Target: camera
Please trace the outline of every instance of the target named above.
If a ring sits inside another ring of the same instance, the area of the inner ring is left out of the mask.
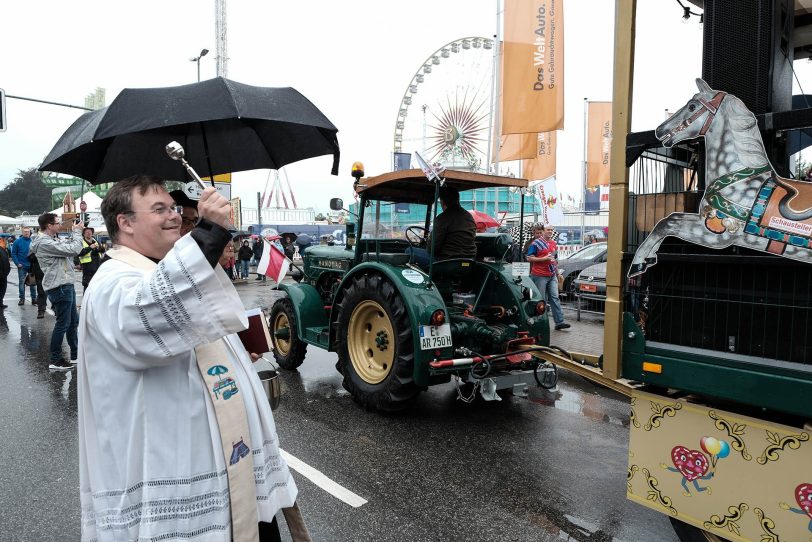
[[[77,225],[82,221],[78,218],[77,218],[76,219],[75,218],[73,222],[76,226]]]

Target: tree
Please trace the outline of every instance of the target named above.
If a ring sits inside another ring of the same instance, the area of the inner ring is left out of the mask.
[[[325,215],[321,213],[319,213],[315,215],[314,220],[317,221],[325,221],[326,219]]]
[[[42,184],[42,174],[35,167],[25,170],[19,170],[14,179],[0,191],[0,214],[15,216],[25,211],[31,214],[39,214],[50,210],[51,200],[51,189]]]

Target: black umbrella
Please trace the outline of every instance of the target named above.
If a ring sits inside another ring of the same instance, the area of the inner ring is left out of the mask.
[[[329,154],[333,155],[332,174],[337,175],[339,156],[337,129],[313,104],[293,88],[254,87],[219,77],[198,83],[174,87],[123,90],[109,107],[84,114],[63,135],[43,162],[40,171],[55,171],[80,177],[94,184],[119,180],[134,174],[147,173],[174,180],[186,179],[186,170],[182,164],[167,157],[165,147],[173,140],[183,145],[187,162],[202,175],[213,175],[261,168],[276,169],[303,159]]]
[[[304,247],[311,245],[313,241],[311,237],[307,234],[301,233],[296,237],[295,243],[297,246]]]

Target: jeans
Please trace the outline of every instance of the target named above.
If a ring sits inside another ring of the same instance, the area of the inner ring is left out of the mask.
[[[418,247],[408,247],[403,253],[410,255],[411,261],[419,266],[424,269],[428,269],[431,259],[430,253],[425,249]]]
[[[25,298],[25,278],[29,270],[24,268],[18,268],[18,279],[19,299],[24,300]],[[30,297],[32,301],[36,301],[37,296],[36,291],[36,286],[32,285],[33,286],[29,286],[30,292]]]
[[[77,332],[79,317],[76,307],[76,296],[73,284],[66,284],[47,291],[47,295],[52,304],[56,319],[50,343],[50,362],[58,362],[62,357],[62,346],[63,338],[67,337],[71,358],[75,360],[78,349],[78,339]]]
[[[548,306],[552,307],[553,318],[556,325],[564,323],[564,316],[559,297],[557,276],[553,276],[531,275],[531,278],[547,302]]]
[[[240,274],[241,278],[247,279],[249,275],[249,266],[250,260],[239,260],[239,267],[240,271],[239,276]]]

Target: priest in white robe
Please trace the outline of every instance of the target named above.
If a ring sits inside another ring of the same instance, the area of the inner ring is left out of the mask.
[[[230,205],[210,187],[202,195],[198,208],[200,220],[194,231],[180,238],[181,217],[172,198],[155,177],[137,176],[115,184],[100,207],[115,247],[108,252],[111,260],[102,264],[84,296],[79,327],[78,380],[82,539],[90,541],[170,540],[203,541],[258,540],[279,509],[294,506],[297,488],[280,451],[273,416],[250,358],[236,334],[247,326],[244,308],[233,286],[217,260],[231,237],[227,229]]]

